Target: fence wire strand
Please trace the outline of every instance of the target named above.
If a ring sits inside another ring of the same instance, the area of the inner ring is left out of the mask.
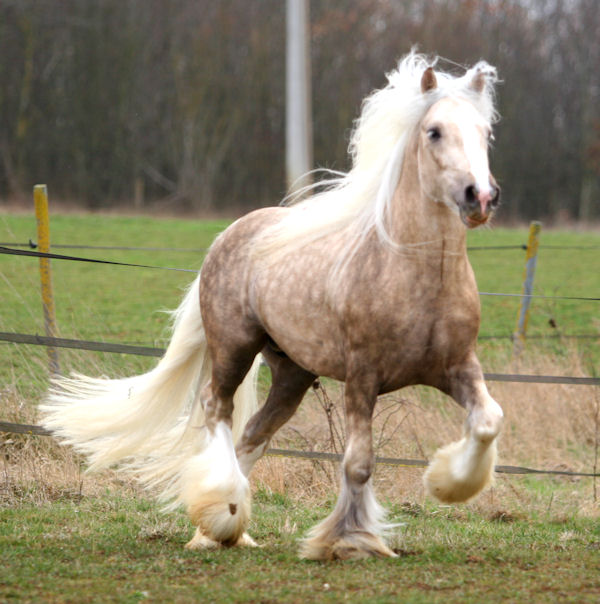
[[[28,250],[18,250],[0,246],[0,253],[9,255],[24,256],[42,258],[74,261],[117,266],[164,270],[186,272],[198,273],[198,269],[190,269],[138,264],[113,261],[58,254],[39,252]]]
[[[26,344],[105,352],[161,357],[165,353],[165,348],[159,348],[80,340],[7,332],[0,332],[0,341],[21,344]],[[543,384],[562,384],[596,386],[600,386],[600,378],[590,377],[557,376],[539,375],[514,374],[484,373],[484,378],[491,381],[536,383]]]
[[[189,248],[167,247],[113,246],[103,246],[84,244],[51,244],[54,249],[79,249],[102,250],[129,251],[157,251],[191,253],[204,253],[208,251],[208,248]],[[467,246],[467,251],[485,251],[514,250],[527,251],[527,244],[510,244],[508,245]],[[562,245],[540,244],[537,249],[568,250],[595,250],[600,249],[600,245]],[[30,239],[27,243],[19,242],[0,242],[0,246],[13,247],[26,247],[32,249],[37,249],[37,243]]]

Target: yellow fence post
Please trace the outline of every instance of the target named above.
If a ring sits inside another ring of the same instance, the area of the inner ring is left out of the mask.
[[[523,288],[517,320],[516,330],[513,337],[515,354],[519,354],[524,347],[529,316],[529,311],[536,267],[537,263],[537,255],[539,244],[539,236],[541,229],[541,222],[533,221],[530,225],[526,256],[526,263],[524,273]]]
[[[46,258],[39,258],[39,263],[41,283],[41,289],[46,335],[50,337],[57,337],[57,332],[51,273],[50,259]],[[37,225],[37,234],[38,250],[43,253],[49,253],[50,249],[49,224],[48,197],[46,185],[34,185],[34,200]],[[58,350],[54,347],[48,347],[49,370],[51,374],[59,374]]]

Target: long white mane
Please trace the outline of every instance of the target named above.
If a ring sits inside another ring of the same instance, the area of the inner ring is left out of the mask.
[[[364,100],[360,117],[356,120],[349,146],[353,166],[348,173],[330,172],[333,177],[314,186],[326,189],[298,202],[291,201],[291,212],[278,223],[264,230],[256,244],[255,253],[268,261],[277,259],[327,235],[346,229],[350,230],[348,243],[341,251],[338,266],[353,253],[366,234],[375,229],[382,243],[393,247],[395,243],[387,228],[392,198],[400,176],[405,150],[414,129],[434,103],[445,97],[458,97],[469,100],[490,125],[496,120],[494,85],[497,81],[496,69],[485,62],[479,62],[460,77],[436,71],[437,87],[424,95],[421,90],[421,79],[425,69],[437,63],[437,58],[432,61],[413,51],[400,61],[397,69],[387,74],[388,85],[375,91]],[[470,85],[477,74],[483,74],[485,84],[482,92],[475,91]],[[298,197],[314,189],[308,186]]]

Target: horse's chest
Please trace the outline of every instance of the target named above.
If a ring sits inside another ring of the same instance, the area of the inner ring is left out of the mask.
[[[475,343],[479,326],[479,315],[476,309],[467,306],[460,308],[432,305],[422,309],[422,313],[412,313],[405,317],[397,317],[395,321],[389,321],[383,330],[379,330],[379,349],[373,354],[384,382],[389,383],[393,390],[408,384],[419,383],[438,385],[446,374],[448,369],[462,360]]]
[[[394,296],[387,299],[374,297],[365,307],[365,312],[353,316],[347,332],[352,343],[348,348],[360,350],[363,357],[368,360],[390,389],[396,389],[411,383],[424,383],[437,385],[449,367],[460,361],[474,345],[479,326],[479,308],[477,294],[468,290],[460,295],[430,295],[414,296],[414,290],[403,295]]]

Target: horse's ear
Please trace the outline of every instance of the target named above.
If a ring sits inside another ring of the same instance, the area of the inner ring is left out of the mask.
[[[498,81],[496,69],[484,61],[479,61],[472,69],[467,72],[466,77],[468,83],[468,87],[473,91],[479,94],[484,93],[487,87],[492,85]]]
[[[469,85],[471,89],[478,93],[482,93],[484,91],[486,84],[486,80],[484,72],[480,70],[478,70],[473,77]]]
[[[437,86],[437,80],[434,72],[433,67],[428,67],[424,72],[421,81],[421,89],[422,93],[425,93],[436,88]]]

